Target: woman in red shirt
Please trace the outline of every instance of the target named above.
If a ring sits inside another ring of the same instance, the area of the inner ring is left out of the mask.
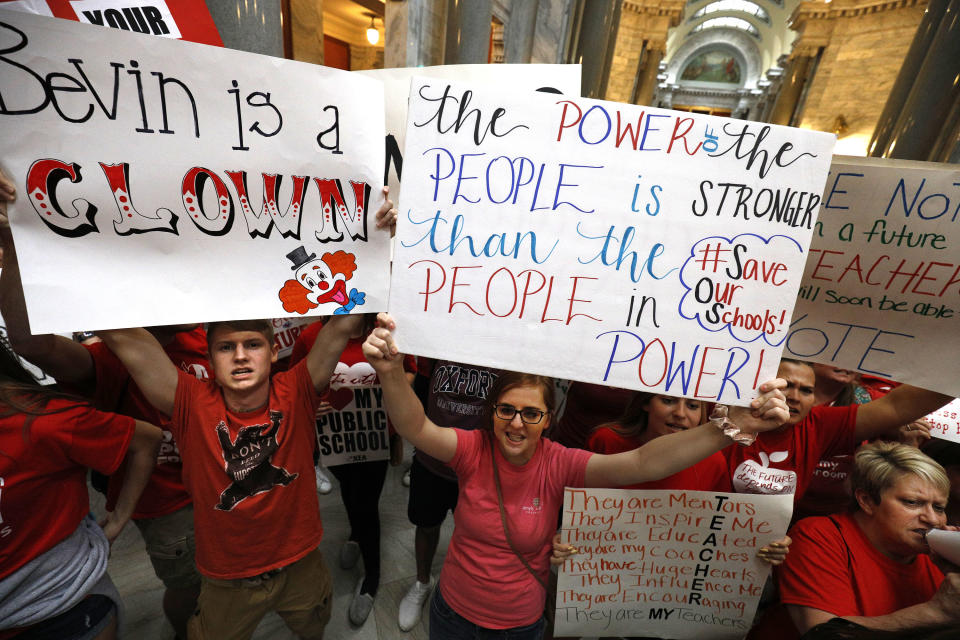
[[[109,547],[129,519],[154,466],[162,432],[154,426],[122,416],[96,411],[84,402],[38,385],[6,348],[0,346],[0,638],[56,638],[66,640],[115,639],[119,597],[106,572]],[[127,459],[123,489],[114,508],[99,525],[90,517],[86,478],[88,467],[110,476]]]

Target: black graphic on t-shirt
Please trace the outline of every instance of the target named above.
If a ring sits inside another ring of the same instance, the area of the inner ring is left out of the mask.
[[[298,477],[297,473],[291,474],[282,468],[273,466],[270,462],[273,455],[279,447],[279,442],[276,436],[283,418],[281,411],[269,411],[270,424],[251,425],[240,429],[234,442],[231,442],[227,425],[222,421],[218,424],[217,431],[226,464],[225,470],[234,482],[222,492],[216,509],[228,511],[248,497],[270,490],[277,485],[286,486]],[[264,432],[265,427],[270,429]]]

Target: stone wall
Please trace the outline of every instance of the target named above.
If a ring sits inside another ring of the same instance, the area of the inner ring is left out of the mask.
[[[899,0],[895,2],[864,2],[860,0],[835,0],[830,5],[830,15],[823,18],[832,22],[829,38],[807,93],[799,119],[800,127],[832,132],[839,115],[846,121],[847,130],[840,133],[842,143],[848,137],[847,153],[856,152],[861,140],[864,149],[873,132],[926,7],[926,1]]]
[[[350,44],[350,71],[376,69],[380,69],[384,68],[384,50],[382,47],[368,46],[363,46]]]
[[[291,24],[293,55],[293,59],[316,64],[323,64],[324,60],[322,0],[292,0],[291,5]]]
[[[609,100],[630,103],[632,96],[645,37],[645,18],[638,13],[623,6],[621,13],[620,20],[614,52],[611,64],[605,99]],[[663,36],[665,41],[666,32]]]
[[[659,64],[662,54],[666,49],[668,30],[680,22],[684,5],[683,0],[624,0],[621,10],[619,26],[604,99],[630,103],[638,80],[638,73],[649,84],[655,81],[656,68],[648,73],[638,67],[645,47],[651,64]],[[650,86],[643,93],[650,95],[654,87]]]

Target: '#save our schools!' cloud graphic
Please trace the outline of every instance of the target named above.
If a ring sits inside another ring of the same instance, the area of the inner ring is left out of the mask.
[[[685,290],[679,305],[679,313],[684,318],[697,321],[702,328],[710,332],[726,331],[736,340],[747,344],[761,338],[774,347],[781,342],[790,322],[788,307],[793,298],[779,294],[778,288],[787,284],[791,276],[789,264],[797,264],[792,258],[803,253],[800,243],[786,235],[775,235],[767,238],[754,234],[741,234],[731,238],[712,236],[698,240],[691,248],[690,254],[681,269],[680,280]],[[769,292],[770,304],[754,303],[747,307],[741,306],[740,300],[745,299],[744,304],[749,304],[745,291],[751,291],[753,300],[757,300],[756,292]]]
[[[304,245],[285,255],[294,265],[290,268],[295,271],[294,279],[286,280],[278,295],[286,312],[304,314],[321,305],[331,303],[340,306],[332,313],[339,315],[350,313],[357,305],[363,305],[365,301],[365,293],[352,288],[347,292],[346,282],[352,278],[357,267],[355,255],[342,251],[324,253],[318,260],[315,253],[308,254]]]

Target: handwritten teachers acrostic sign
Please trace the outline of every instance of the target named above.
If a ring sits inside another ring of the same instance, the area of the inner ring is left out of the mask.
[[[589,490],[569,488],[565,491],[561,539],[578,550],[560,569],[557,590],[555,634],[559,636],[646,636],[677,639],[698,638],[711,639],[742,638],[749,629],[770,567],[756,557],[757,549],[784,536],[792,509],[792,496],[733,494],[693,491],[659,491]]]
[[[383,107],[381,85],[374,80],[322,67],[21,13],[0,11],[0,143],[4,170],[15,179],[19,196],[10,213],[33,333],[230,319],[315,315],[383,310],[387,305],[389,233],[376,230],[373,215],[382,201],[380,190],[383,168]]]
[[[960,210],[960,168],[954,165],[857,158],[835,157],[828,179],[821,211],[785,348],[792,357],[831,364],[960,396],[960,360],[942,355],[956,347],[960,318],[960,232],[957,227]]]
[[[834,139],[830,134],[533,92],[526,94],[417,78],[411,88],[403,185],[389,308],[398,318],[402,346],[412,353],[584,381],[745,404],[755,386],[775,372],[817,212]]]

